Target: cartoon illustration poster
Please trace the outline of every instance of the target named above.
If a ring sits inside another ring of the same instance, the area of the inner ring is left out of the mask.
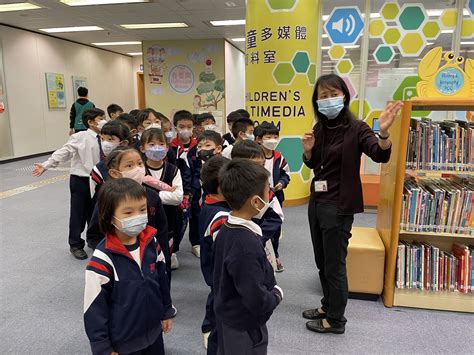
[[[45,73],[46,79],[46,84],[48,100],[48,107],[51,109],[66,109],[65,90],[65,83],[63,74],[51,73]]]
[[[147,41],[143,42],[144,64],[146,105],[159,111],[171,118],[177,110],[185,109],[195,113],[209,112],[215,113],[219,116],[224,116],[225,112],[224,49],[224,40],[187,40],[185,41]]]
[[[78,98],[78,94],[77,91],[79,87],[88,87],[87,82],[87,78],[82,76],[72,76],[73,90],[74,100],[75,102]]]

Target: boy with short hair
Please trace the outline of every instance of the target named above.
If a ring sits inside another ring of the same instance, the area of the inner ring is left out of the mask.
[[[284,215],[280,204],[274,193],[270,190],[269,198],[270,202],[270,206],[260,214],[254,218],[254,222],[258,224],[262,230],[262,244],[265,246],[268,240],[271,240],[272,245],[275,255],[275,272],[283,272],[284,268],[279,258],[278,247],[279,249],[279,241],[281,234],[281,227],[284,220]],[[265,163],[265,158],[263,150],[257,143],[250,141],[242,141],[236,144],[232,152],[232,159],[249,159],[257,163],[263,167]]]
[[[251,119],[247,118],[241,118],[233,123],[232,128],[232,134],[235,140],[234,144],[238,142],[243,140],[247,140],[254,141],[254,134],[253,136],[254,128],[254,123]],[[231,152],[232,154],[233,144],[224,149],[222,153],[223,156],[231,160]]]
[[[279,129],[272,123],[264,122],[256,127],[254,131],[256,142],[261,145],[265,154],[265,168],[269,171],[270,175],[269,181],[270,186],[281,205],[283,205],[284,199],[284,194],[283,190],[287,187],[290,181],[289,170],[288,164],[282,154],[276,150],[279,140]]]
[[[105,112],[99,109],[95,108],[94,109],[85,111],[82,116],[83,123],[87,130],[73,134],[65,145],[54,152],[48,160],[40,164],[35,164],[35,168],[33,171],[33,176],[41,176],[47,169],[55,167],[62,162],[71,161],[70,178],[70,184],[71,200],[69,226],[69,239],[70,251],[75,258],[82,260],[87,259],[87,254],[84,250],[85,241],[81,238],[81,234],[84,230],[86,223],[89,223],[93,209],[89,183],[89,176],[95,165],[99,162],[101,153],[100,142],[101,139],[99,127],[105,123]]]
[[[110,120],[114,120],[118,118],[124,111],[123,110],[119,105],[115,104],[110,104],[107,108],[107,112],[110,118]]]
[[[232,135],[232,127],[234,122],[241,118],[243,118],[243,116],[236,111],[230,112],[227,116],[226,120],[228,128],[230,132],[225,133],[223,136],[224,141],[223,146],[224,149],[229,146],[233,145],[235,143],[235,139]]]
[[[70,128],[69,135],[71,135],[78,132],[85,131],[88,129],[86,125],[83,124],[82,118],[84,111],[92,109],[96,107],[92,102],[88,100],[88,89],[84,87],[79,87],[77,90],[78,98],[71,107],[70,112]]]
[[[199,235],[199,215],[200,209],[199,202],[201,194],[200,177],[201,161],[197,156],[197,141],[193,136],[194,120],[191,112],[185,110],[181,110],[174,113],[173,123],[177,130],[177,137],[171,140],[170,145],[177,157],[177,165],[181,172],[183,182],[184,194],[183,202],[180,206],[181,216],[179,219],[177,235],[178,239],[175,243],[175,251],[179,251],[179,245],[183,237],[189,218],[189,237],[192,247],[192,254],[199,258],[200,254]]]
[[[260,241],[262,232],[259,226],[252,222],[252,218],[260,213],[268,204],[269,189],[268,174],[264,167],[254,162],[242,159],[237,159],[227,164],[219,173],[219,187],[232,210],[226,222],[222,225],[214,246],[214,273],[213,277],[214,307],[216,318],[218,341],[218,354],[267,354],[268,334],[266,323],[283,298],[283,291],[277,286],[272,266],[267,259],[266,253]]]
[[[201,251],[201,270],[206,283],[210,288],[210,292],[207,298],[205,316],[201,328],[203,334],[204,346],[207,350],[208,355],[217,354],[217,336],[215,318],[213,307],[214,303],[213,292],[213,274],[214,262],[213,245],[220,228],[227,218],[230,211],[230,207],[219,189],[218,175],[221,168],[227,164],[229,160],[221,156],[214,156],[207,161],[203,166],[201,173],[202,187],[207,195],[201,207],[199,228]]]
[[[196,125],[201,128],[202,131],[208,130],[215,131],[217,132],[218,128],[216,125],[216,121],[214,117],[211,113],[203,113],[196,116]]]
[[[198,136],[197,141],[197,153],[203,164],[208,160],[213,157],[221,154],[223,141],[221,135],[214,131],[210,130],[206,130]]]

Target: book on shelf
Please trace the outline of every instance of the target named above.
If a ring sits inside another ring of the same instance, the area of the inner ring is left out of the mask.
[[[452,252],[444,251],[433,245],[426,243],[400,241],[398,245],[395,287],[401,289],[409,289],[439,292],[457,292],[474,294],[474,273],[472,260],[474,255],[474,245],[468,245],[454,243],[452,247]]]
[[[474,177],[462,178],[455,176],[448,178],[435,178],[417,179],[413,177],[407,176],[404,183],[404,189],[402,198],[400,218],[400,227],[402,232],[422,232],[445,233],[474,236]]]
[[[410,124],[408,139],[406,162],[406,168],[410,170],[458,171],[459,172],[474,171],[474,122],[456,121],[434,121],[428,118],[416,119],[412,118]]]

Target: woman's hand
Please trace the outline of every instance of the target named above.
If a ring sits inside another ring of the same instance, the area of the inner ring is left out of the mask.
[[[388,131],[389,129],[392,125],[397,115],[403,106],[403,102],[399,101],[391,103],[388,103],[385,109],[381,115],[380,116],[378,120],[380,130],[380,134],[383,136],[388,136]]]
[[[170,319],[167,320],[163,320],[162,323],[162,329],[165,334],[172,330],[172,320]]]
[[[302,138],[302,143],[304,151],[304,155],[306,159],[306,160],[310,160],[312,155],[312,150],[314,146],[315,142],[315,138],[313,130],[308,132],[306,132]]]

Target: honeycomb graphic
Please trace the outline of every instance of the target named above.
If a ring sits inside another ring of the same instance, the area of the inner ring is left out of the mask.
[[[311,62],[307,51],[297,51],[290,62],[278,62],[275,67],[272,74],[274,79],[277,84],[282,85],[291,85],[296,75],[304,75],[307,77],[309,85],[313,85],[315,83],[316,71],[316,64]]]

